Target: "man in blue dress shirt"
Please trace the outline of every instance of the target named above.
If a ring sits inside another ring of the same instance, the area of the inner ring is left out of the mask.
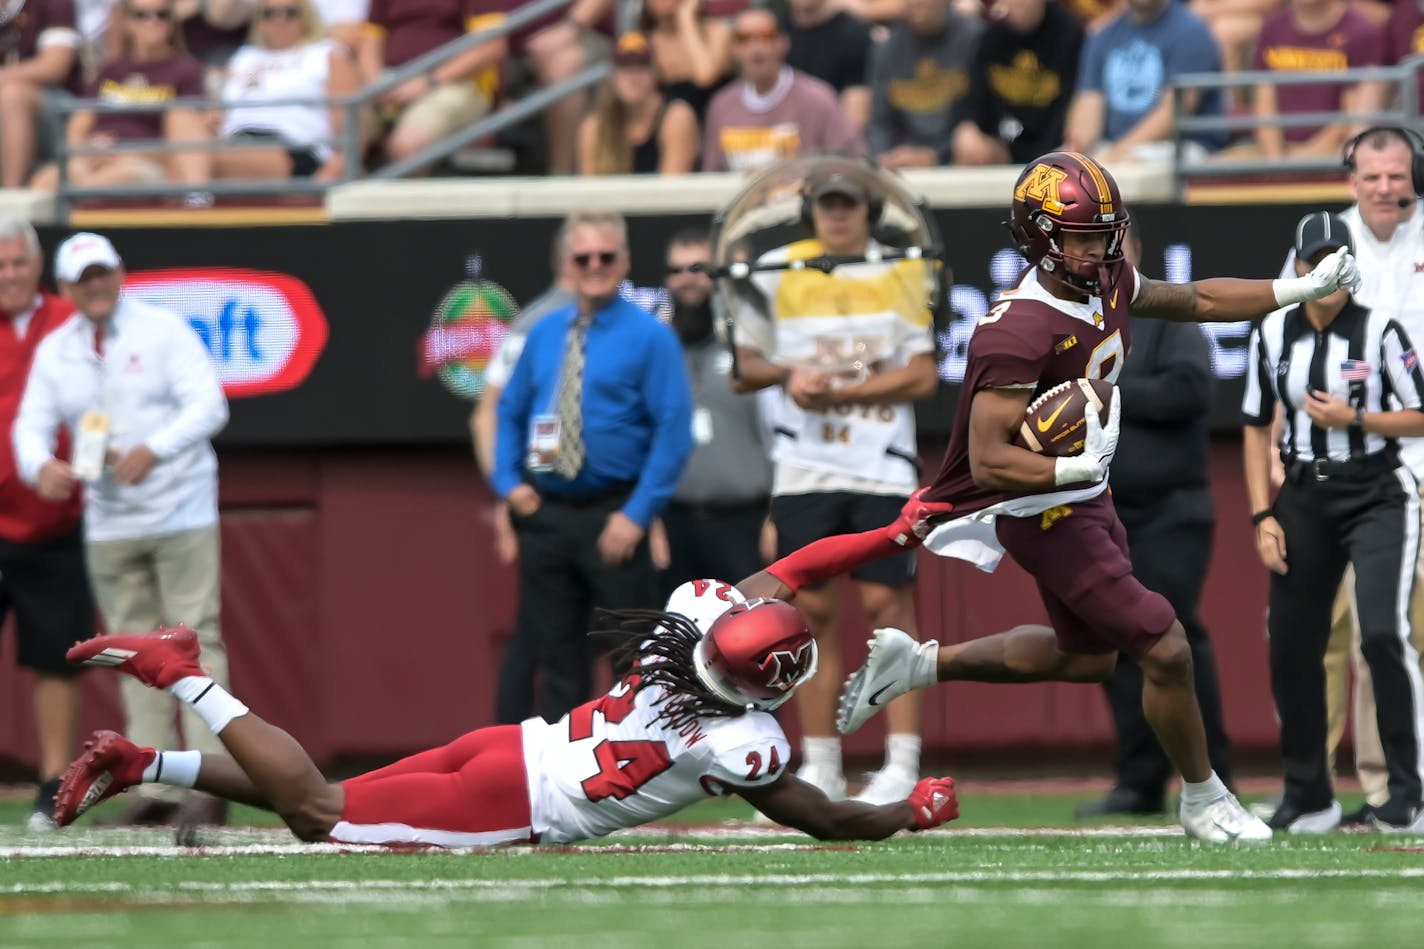
[[[551,721],[591,697],[589,652],[585,641],[592,608],[651,608],[659,604],[646,530],[671,497],[692,447],[691,423],[692,401],[681,348],[675,333],[648,312],[617,295],[630,268],[625,222],[618,213],[576,212],[565,225],[567,258],[575,278],[576,303],[550,314],[534,326],[499,402],[492,487],[508,504],[520,548],[517,638],[522,636],[544,670],[544,699],[537,711]],[[534,696],[500,695],[499,707],[535,709]]]

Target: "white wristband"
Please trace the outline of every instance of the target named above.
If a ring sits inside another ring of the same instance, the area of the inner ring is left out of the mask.
[[[1055,485],[1059,486],[1100,481],[1106,473],[1096,460],[1081,454],[1072,456],[1063,456],[1055,459]]]
[[[1277,306],[1282,307],[1298,304],[1315,298],[1313,294],[1316,284],[1308,277],[1274,279],[1271,283]]]

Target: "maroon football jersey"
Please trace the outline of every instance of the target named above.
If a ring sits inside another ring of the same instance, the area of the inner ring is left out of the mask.
[[[1136,270],[1127,268],[1118,288],[1104,300],[1092,298],[1082,303],[1057,299],[1043,287],[1034,268],[1024,272],[1015,288],[1005,291],[987,315],[981,319],[970,340],[966,369],[946,456],[925,497],[931,500],[953,502],[957,514],[969,514],[1029,492],[1005,493],[978,487],[972,477],[969,458],[969,422],[974,393],[985,388],[1030,388],[1035,396],[1063,382],[1081,378],[1117,379],[1130,343],[1129,306],[1138,286]]]
[[[137,102],[148,103],[172,100],[177,97],[200,97],[205,94],[203,65],[188,53],[178,52],[168,59],[157,62],[139,63],[124,59],[108,62],[86,89],[87,97],[112,102]],[[158,112],[97,112],[91,134],[108,134],[118,141],[162,139],[164,115]]]

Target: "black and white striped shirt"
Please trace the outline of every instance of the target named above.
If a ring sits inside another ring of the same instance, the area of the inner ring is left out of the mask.
[[[1304,408],[1307,391],[1325,391],[1368,413],[1424,408],[1424,378],[1415,349],[1399,323],[1350,301],[1325,331],[1316,331],[1305,317],[1303,306],[1271,314],[1253,331],[1243,411],[1245,425],[1268,426],[1272,422],[1276,401],[1281,403],[1285,426],[1281,448],[1284,459],[1348,461],[1391,448],[1396,440],[1352,427],[1325,429],[1315,426]]]

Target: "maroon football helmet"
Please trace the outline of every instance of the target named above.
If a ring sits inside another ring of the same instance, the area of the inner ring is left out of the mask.
[[[714,622],[694,649],[694,666],[699,681],[718,697],[729,704],[769,711],[785,703],[800,685],[814,675],[818,660],[817,647],[804,619],[796,608],[783,601],[770,599],[754,599],[731,607]]]
[[[1075,152],[1051,152],[1030,163],[1019,177],[1015,187],[1009,227],[1022,255],[1043,273],[1077,291],[1096,296],[1117,285],[1124,263],[1123,249],[1129,217],[1116,182],[1103,166],[1091,157]],[[1063,234],[1068,233],[1106,233],[1109,237],[1105,255],[1090,277],[1073,271],[1067,264],[1085,259],[1068,257],[1063,250]]]

